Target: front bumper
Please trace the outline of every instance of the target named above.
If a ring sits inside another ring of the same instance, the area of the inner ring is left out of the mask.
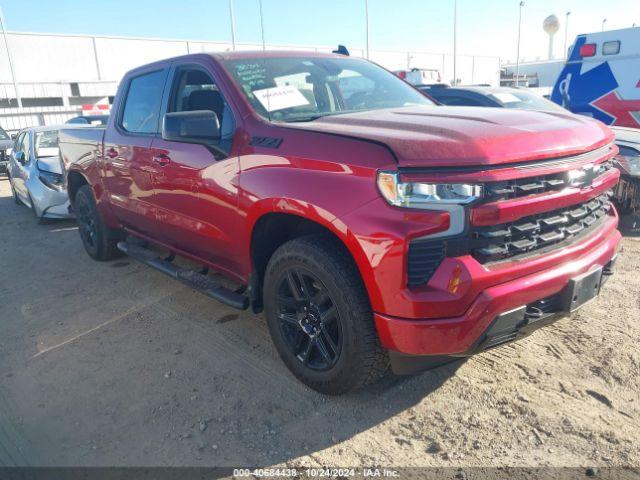
[[[580,256],[569,257],[549,268],[490,287],[481,292],[464,314],[451,318],[427,319],[408,319],[394,317],[378,313],[373,315],[382,345],[391,351],[392,360],[408,356],[467,356],[479,351],[517,338],[567,313],[566,306],[561,302],[555,307],[546,307],[550,314],[532,321],[527,311],[544,301],[548,302],[563,295],[572,279],[599,267],[608,275],[621,238],[619,231],[602,229],[594,234],[604,237]]]

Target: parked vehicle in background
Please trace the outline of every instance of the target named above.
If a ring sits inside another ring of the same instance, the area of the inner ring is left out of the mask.
[[[70,119],[65,122],[67,124],[74,124],[97,125],[106,125],[108,121],[109,115],[80,115],[82,116],[77,116]]]
[[[636,211],[640,210],[640,129],[634,129],[622,127],[613,127],[612,129],[616,137],[616,143],[619,148],[619,153],[616,158],[618,168],[621,170],[621,179],[615,191],[615,199],[621,211],[628,212]]]
[[[37,127],[25,129],[19,132],[15,141],[8,169],[9,179],[14,200],[18,204],[23,204],[31,208],[35,216],[40,220],[44,218],[67,218],[73,216],[70,210],[70,205],[66,189],[64,185],[63,167],[59,157],[58,138],[60,127]]]
[[[567,112],[563,108],[537,94],[521,88],[481,86],[456,87],[439,86],[421,87],[418,88],[442,104],[453,106],[471,106],[504,108],[558,112]]]
[[[13,141],[6,131],[0,127],[0,174],[6,174],[8,170],[8,164],[9,158],[13,144]]]
[[[570,51],[569,57],[553,89],[551,100],[563,106],[573,112],[595,118],[608,125],[636,128],[640,128],[640,27],[631,28],[593,33],[577,37]]]
[[[413,68],[409,70],[399,70],[394,72],[398,77],[415,86],[438,84],[442,82],[440,72],[436,69],[429,69]]]
[[[610,129],[599,122],[569,113],[437,106],[405,82],[370,62],[340,55],[274,51],[188,55],[143,66],[128,73],[121,82],[107,127],[62,130],[60,152],[68,168],[67,183],[85,249],[92,258],[103,261],[124,253],[232,307],[265,312],[272,339],[285,364],[300,380],[320,392],[339,394],[378,380],[390,364],[396,373],[411,373],[453,357],[464,357],[519,338],[581,306],[595,296],[612,271],[621,234],[608,197],[620,178],[611,161],[617,152]],[[176,256],[186,257],[198,266],[189,269],[174,262]],[[228,278],[224,283],[208,274],[210,268]]]

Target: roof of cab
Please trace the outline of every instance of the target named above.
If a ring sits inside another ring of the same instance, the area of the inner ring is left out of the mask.
[[[339,54],[300,50],[248,50],[246,51],[220,52],[211,53],[211,55],[220,60],[237,60],[257,58],[294,58],[298,57],[339,58],[343,58],[346,56]]]

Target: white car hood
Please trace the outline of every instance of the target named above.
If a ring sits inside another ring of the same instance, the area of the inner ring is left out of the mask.
[[[61,174],[63,173],[63,170],[61,162],[57,153],[57,149],[50,149],[56,151],[55,156],[40,156],[37,161],[39,169],[45,171]],[[50,153],[42,150],[50,150],[48,149],[42,149],[39,151],[40,155]]]

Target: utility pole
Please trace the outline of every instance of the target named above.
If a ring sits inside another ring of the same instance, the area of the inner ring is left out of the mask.
[[[454,34],[453,43],[453,74],[454,80],[453,82],[454,86],[457,85],[457,0],[454,0],[454,21],[453,36]]]
[[[370,52],[369,47],[369,15],[368,0],[365,0],[365,10],[366,32],[366,59],[369,59]]]
[[[602,31],[604,32],[606,21],[607,23],[607,19],[605,17],[602,21]]]
[[[522,9],[525,3],[524,1],[520,1],[519,8],[518,32],[517,43],[517,49],[516,68],[516,72],[515,87],[519,86],[519,82],[520,60],[520,47],[521,31]]]
[[[565,28],[564,49],[564,53],[565,61],[568,57],[568,47],[567,43],[568,39],[568,31],[569,17],[571,13],[570,11],[567,11],[565,16],[566,16],[565,24]]]
[[[20,109],[22,107],[22,103],[17,84],[11,51],[8,40],[7,32],[6,32],[4,16],[1,7],[0,10],[0,26],[2,29],[3,37],[5,45],[7,51],[7,55],[10,69],[10,73],[12,78],[12,82],[14,87],[17,105]]]
[[[229,10],[230,14],[231,30],[232,50],[235,51],[236,49],[236,41],[235,20],[234,9],[233,0],[229,0]]]

